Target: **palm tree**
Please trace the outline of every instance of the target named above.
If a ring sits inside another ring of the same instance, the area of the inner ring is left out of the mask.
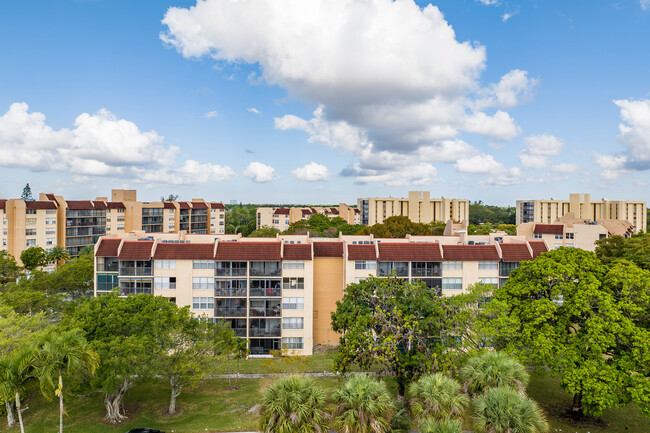
[[[449,418],[440,420],[437,420],[430,418],[424,419],[419,423],[420,429],[420,433],[462,433],[463,429],[461,421],[457,419],[453,419]]]
[[[347,380],[343,387],[336,391],[334,395],[337,405],[334,414],[335,418],[334,423],[336,428],[342,433],[384,433],[391,429],[390,420],[396,409],[391,397],[385,384],[365,375],[356,375]]]
[[[490,433],[508,433],[512,432],[525,433],[542,433],[548,431],[549,426],[542,411],[534,401],[509,387],[490,389],[474,399],[473,403],[475,414],[475,426],[479,432]]]
[[[64,247],[56,245],[47,253],[47,260],[56,262],[57,269],[61,263],[65,261],[70,259],[70,254]]]
[[[484,392],[488,389],[498,387],[511,387],[517,389],[519,392],[524,393],[529,379],[529,375],[522,364],[503,353],[497,352],[488,352],[479,356],[469,359],[465,366],[460,370],[460,376],[463,383],[465,391],[472,395],[476,395]]]
[[[440,372],[422,377],[418,382],[411,384],[410,393],[412,397],[411,408],[413,414],[415,418],[422,419],[432,418],[436,420],[440,420],[450,417],[461,417],[469,405],[469,398],[461,392],[461,385],[455,380],[446,376]]]
[[[322,432],[327,426],[327,415],[322,409],[325,402],[325,393],[312,379],[301,376],[290,376],[281,379],[265,389],[263,395],[261,413],[261,431],[268,433],[298,433]]]
[[[22,418],[20,394],[27,382],[33,378],[32,373],[32,354],[30,350],[24,349],[17,353],[12,357],[0,357],[0,395],[3,395],[8,401],[14,397],[21,433],[24,433],[24,426]]]
[[[85,368],[93,375],[99,364],[99,356],[91,349],[89,344],[78,329],[60,333],[50,332],[41,337],[36,343],[34,353],[35,376],[40,380],[42,394],[49,399],[53,389],[55,395],[59,397],[60,421],[60,433],[63,433],[63,381],[62,376],[64,371],[70,373]],[[54,385],[58,377],[58,386]]]

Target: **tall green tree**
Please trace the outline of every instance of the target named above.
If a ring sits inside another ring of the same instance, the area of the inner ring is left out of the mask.
[[[514,432],[525,433],[544,433],[548,431],[549,427],[543,412],[535,402],[511,388],[491,388],[483,395],[476,397],[473,402],[475,417],[474,423],[479,433],[510,433]]]
[[[70,259],[70,255],[68,251],[64,247],[57,245],[52,248],[47,254],[47,260],[55,262],[57,269],[61,263],[66,261]]]
[[[397,381],[399,394],[403,397],[407,384],[422,374],[439,368],[441,359],[446,357],[446,347],[441,343],[443,308],[443,304],[436,292],[427,289],[418,283],[406,281],[397,277],[381,278],[370,277],[360,282],[347,286],[342,300],[337,301],[337,309],[332,314],[332,329],[342,334],[334,365],[337,370],[346,371],[351,365],[356,364],[366,371],[373,363],[378,365],[380,375],[394,375]]]
[[[40,381],[42,394],[50,400],[52,393],[59,398],[59,432],[63,433],[64,394],[63,385],[63,374],[75,373],[82,369],[86,369],[92,376],[100,363],[99,356],[90,346],[79,330],[68,330],[70,331],[58,332],[52,331],[37,340],[34,348],[33,355],[34,374]]]
[[[21,199],[25,201],[33,201],[34,199],[32,195],[32,191],[30,186],[28,182],[23,189],[21,196]]]
[[[5,250],[0,250],[0,287],[6,287],[7,283],[15,281],[21,273],[21,269],[18,265],[14,257]]]
[[[578,249],[561,248],[542,255],[533,261],[522,262],[521,267],[513,272],[505,285],[495,291],[493,300],[487,304],[479,326],[491,337],[495,347],[516,355],[528,365],[548,368],[554,374],[560,376],[562,388],[574,396],[572,408],[575,413],[587,412],[598,416],[607,408],[624,406],[634,401],[640,411],[650,417],[650,351],[650,331],[648,325],[648,312],[650,308],[650,273],[627,261],[617,261],[606,267],[593,253]]]
[[[366,375],[354,375],[349,378],[342,387],[334,393],[336,408],[334,412],[334,426],[340,433],[384,433],[390,431],[391,425],[390,421],[396,409],[391,396],[384,382],[379,381]]]
[[[621,236],[613,236],[596,241],[596,248],[595,252],[597,256],[603,263],[608,264],[618,259],[627,259],[643,269],[650,270],[650,234],[646,233],[641,233],[625,239]]]
[[[125,419],[122,402],[125,394],[136,382],[152,378],[160,373],[160,366],[172,348],[170,344],[173,333],[177,329],[178,317],[180,309],[166,298],[149,295],[135,295],[122,298],[113,293],[77,302],[75,308],[65,311],[61,325],[66,329],[80,328],[102,361],[90,384],[95,389],[103,392],[106,411],[105,419],[114,425]]]
[[[275,236],[281,232],[277,229],[272,227],[264,226],[257,229],[250,234],[249,237],[268,237],[272,238],[277,237]]]
[[[178,200],[179,196],[180,195],[169,194],[166,198],[163,196],[162,195],[160,201],[165,202],[173,202]]]
[[[4,303],[0,303],[0,356],[10,356],[22,348],[29,347],[42,333],[46,332],[53,326],[50,319],[43,313],[39,312],[31,315],[24,314],[20,314]]]
[[[33,378],[32,371],[32,352],[28,349],[24,348],[10,356],[0,356],[0,396],[4,397],[7,401],[14,399],[16,409],[18,417],[21,433],[24,433],[24,426],[22,417],[21,402],[21,394],[28,382]],[[10,404],[6,404],[8,423],[10,427],[12,426],[13,416],[13,409]]]
[[[315,432],[319,433],[326,429],[328,424],[328,416],[323,410],[325,402],[325,393],[312,379],[302,376],[290,376],[278,380],[263,391],[260,428],[264,433],[310,433]]]
[[[30,247],[22,251],[20,258],[24,268],[30,271],[33,271],[40,267],[47,265],[48,261],[47,252],[41,247],[36,246]]]
[[[466,395],[462,393],[461,385],[455,380],[440,373],[423,376],[418,382],[414,382],[410,387],[411,403],[411,410],[415,418],[420,420],[433,419],[440,421],[449,418],[461,418],[463,414],[469,406],[469,399]]]
[[[524,366],[515,359],[501,352],[486,352],[478,356],[469,359],[460,371],[460,377],[464,384],[465,390],[471,395],[475,395],[483,393],[489,389],[499,387],[510,387],[522,393],[524,393],[529,380],[529,375]]]

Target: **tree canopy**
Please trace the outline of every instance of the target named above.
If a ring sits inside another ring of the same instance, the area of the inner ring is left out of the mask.
[[[5,250],[0,250],[0,287],[4,287],[10,282],[15,281],[20,274],[22,269],[18,265],[14,257]]]
[[[646,233],[641,233],[625,239],[621,236],[613,236],[596,241],[596,248],[595,252],[597,256],[603,263],[607,264],[619,259],[625,259],[631,261],[641,268],[650,270],[650,234]]]
[[[475,225],[482,224],[487,224],[487,223],[495,225],[506,224],[516,224],[516,207],[502,207],[490,205],[485,205],[482,201],[478,201],[469,204],[469,224]]]
[[[562,388],[574,395],[573,410],[577,413],[585,412],[596,415],[611,407],[622,407],[633,401],[645,415],[650,416],[650,338],[650,273],[628,261],[616,260],[607,265],[603,264],[594,253],[578,249],[561,248],[541,255],[533,261],[522,262],[521,267],[513,272],[505,285],[494,292],[494,298],[486,307],[481,326],[493,339],[495,347],[517,355],[528,365],[549,368],[552,373],[560,376]]]
[[[47,253],[43,248],[38,246],[33,246],[35,247],[30,247],[23,250],[20,256],[20,259],[25,269],[32,271],[40,267],[47,265],[48,261]]]
[[[412,222],[407,216],[394,216],[386,219],[383,224],[377,224],[363,228],[357,233],[361,235],[367,235],[372,234],[376,237],[387,238],[404,238],[407,234],[414,235],[443,235],[446,223],[442,222],[422,223],[418,223]]]

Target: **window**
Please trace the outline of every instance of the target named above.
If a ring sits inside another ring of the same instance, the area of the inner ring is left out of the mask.
[[[565,236],[566,239],[574,239],[575,233],[566,233]]]
[[[280,276],[281,274],[280,262],[276,261],[256,261],[250,263],[250,276]]]
[[[217,261],[215,267],[215,276],[247,276],[247,262],[229,262]]]
[[[442,269],[445,270],[462,270],[462,261],[445,261],[447,262],[442,262]]]
[[[563,244],[561,243],[555,243],[554,249],[557,249],[563,247]]]
[[[155,277],[154,279],[155,289],[169,290],[170,289],[176,289],[176,277]]]
[[[216,263],[212,260],[193,260],[193,269],[214,269]]]
[[[501,263],[500,272],[500,276],[505,277],[509,276],[511,272],[520,267],[520,262],[503,262]]]
[[[214,278],[208,277],[199,277],[201,278],[194,277],[193,280],[193,289],[214,289],[215,285]]]
[[[168,227],[170,229],[175,229],[175,224],[173,223],[171,224],[169,224]]]
[[[445,290],[461,290],[462,288],[462,278],[443,278],[442,281],[442,289]]]
[[[565,246],[567,248],[573,248],[575,247],[574,243],[566,243]]]
[[[46,218],[46,225],[52,225],[56,224],[56,218]]]
[[[176,260],[155,260],[155,269],[176,269]]]
[[[561,234],[555,234],[555,238],[556,240],[560,240],[563,239],[563,235]]]
[[[109,215],[106,219],[107,222],[110,222],[111,221],[111,217]]]
[[[376,261],[355,261],[355,269],[358,270],[374,270],[378,267]]]
[[[283,298],[283,303],[282,308],[285,309],[303,309],[304,307],[304,298]]]
[[[54,228],[46,228],[45,233],[47,235],[51,235],[56,234],[56,229]]]
[[[286,337],[282,338],[282,345],[283,349],[292,349],[294,350],[299,349],[303,349],[303,338],[301,337]]]
[[[496,288],[497,288],[499,283],[499,279],[497,278],[481,278],[480,276],[479,281],[479,282],[488,285],[492,285]]]
[[[386,276],[390,275],[394,270],[397,276],[408,276],[408,262],[378,262],[378,276]]]
[[[480,270],[497,270],[498,268],[498,262],[494,261],[479,261],[478,268]]]
[[[26,214],[29,215],[34,215],[36,214],[36,210],[34,209],[26,209]]]
[[[117,222],[124,222],[125,218],[124,216],[118,216],[117,218]]]
[[[26,221],[26,225],[36,225],[37,221],[37,219],[35,218],[27,218]]]
[[[55,238],[46,238],[46,245],[54,245],[55,243]]]
[[[283,278],[283,289],[286,290],[299,290],[304,289],[304,278]]]
[[[285,329],[304,329],[304,318],[300,317],[302,318],[283,318],[282,321],[282,328]]]
[[[36,240],[34,239],[27,239],[26,242],[26,247],[29,247],[36,246]]]
[[[288,269],[286,270],[295,269],[304,269],[304,261],[283,261],[283,269]]]
[[[193,309],[214,309],[214,298],[208,297],[193,297],[193,301],[192,306]]]
[[[534,236],[535,239],[542,239],[542,234],[538,233],[535,233]]]
[[[440,262],[411,262],[411,277],[422,277],[441,276],[441,266]]]
[[[215,296],[246,296],[247,286],[247,279],[215,279]]]
[[[116,274],[105,274],[97,273],[97,291],[110,291],[119,286]]]
[[[50,215],[52,214],[56,214],[56,210],[54,209],[48,209],[47,211],[46,209],[46,214]]]
[[[117,226],[117,230],[124,230],[124,225],[122,224],[120,225],[119,223]]]
[[[25,234],[26,232],[26,236],[35,236],[36,234],[36,229],[26,229]]]
[[[118,272],[118,261],[116,257],[96,257],[97,265],[97,270],[101,272]]]

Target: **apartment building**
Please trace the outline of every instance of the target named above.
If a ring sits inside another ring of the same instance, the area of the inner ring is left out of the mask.
[[[469,220],[469,201],[465,199],[451,199],[447,198],[431,199],[429,191],[409,191],[408,198],[361,198],[357,199],[357,205],[361,212],[361,225],[372,225],[383,222],[388,218],[394,216],[405,216],[415,223],[446,222],[450,220],[459,222]]]
[[[647,230],[647,203],[643,201],[611,201],[603,199],[599,201],[592,201],[590,194],[579,194],[575,193],[569,195],[569,200],[559,200],[555,199],[545,200],[516,200],[516,224],[529,223],[552,223],[568,214],[573,218],[585,221],[596,222],[602,222],[614,220],[625,220],[631,223],[635,233]]]
[[[338,207],[287,207],[283,208],[267,207],[259,207],[257,210],[256,228],[267,227],[274,228],[282,232],[288,229],[290,224],[294,223],[301,220],[307,220],[314,214],[322,214],[328,217],[330,220],[334,218],[339,217],[351,225],[361,224],[361,215],[359,209],[351,207],[341,202]]]
[[[72,257],[76,257],[84,246],[94,246],[98,239],[105,235],[117,235],[140,229],[147,233],[176,233],[180,231],[205,234],[223,234],[225,230],[225,206],[218,202],[207,202],[202,199],[194,199],[189,202],[144,202],[136,201],[136,190],[112,190],[112,202],[106,197],[98,197],[94,200],[67,200],[61,196],[41,193],[37,201],[24,201],[20,199],[0,200],[0,249],[6,250],[18,260],[23,250],[32,246],[39,246],[47,250],[57,245],[66,248]]]
[[[402,239],[376,239],[372,236],[341,236],[337,239],[316,238],[300,235],[280,235],[275,238],[243,238],[238,235],[211,235],[158,233],[148,234],[141,231],[102,237],[95,247],[95,296],[107,293],[117,287],[123,296],[144,293],[168,297],[179,306],[188,306],[197,315],[228,323],[237,335],[247,339],[252,354],[265,355],[282,348],[301,355],[311,354],[315,345],[333,345],[338,343],[339,335],[331,330],[331,314],[336,308],[336,301],[341,300],[346,286],[369,276],[387,276],[394,272],[402,278],[424,282],[426,288],[442,296],[460,293],[471,284],[479,282],[501,286],[522,261],[531,260],[549,249],[545,241],[496,233],[477,237],[445,236],[408,236]]]

